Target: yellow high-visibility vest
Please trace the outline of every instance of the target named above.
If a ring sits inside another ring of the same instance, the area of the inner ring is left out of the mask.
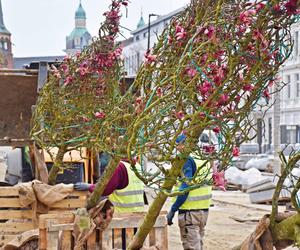
[[[141,180],[137,178],[135,174],[131,169],[131,167],[129,163],[121,161],[126,166],[128,177],[128,186],[125,188],[121,190],[115,190],[110,196],[109,194],[109,199],[113,204],[116,212],[123,213],[136,212],[140,212],[144,211],[144,199],[143,194],[144,190],[144,186]],[[136,163],[136,165],[135,165],[138,170],[142,170],[140,164]]]
[[[207,209],[210,207],[212,194],[212,186],[210,185],[206,185],[199,188],[190,191],[186,201],[182,205],[179,209],[183,210],[202,209]],[[196,164],[197,168],[197,170],[200,168],[198,175],[204,174],[203,175],[207,174],[206,178],[210,180],[212,177],[211,169],[209,164],[204,165],[205,161],[203,160],[197,159],[197,156],[191,155]],[[181,182],[179,182],[177,186],[176,184],[175,190],[179,190],[179,188],[181,184]],[[175,197],[177,196],[173,197],[173,202],[175,202],[177,197]]]

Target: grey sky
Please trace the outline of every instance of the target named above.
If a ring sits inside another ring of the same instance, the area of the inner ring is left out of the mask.
[[[33,56],[38,56],[63,55],[65,46],[65,38],[72,30],[74,26],[74,16],[80,0],[1,0],[4,14],[4,21],[7,28],[12,34],[13,50],[14,57]],[[135,29],[137,23],[140,17],[142,8],[145,22],[147,22],[149,13],[162,14],[166,14],[189,3],[189,0],[130,0],[131,2],[128,8],[128,16],[126,19],[124,11],[121,24],[130,29]],[[87,14],[87,27],[92,36],[97,35],[99,24],[103,19],[102,13],[106,10],[111,0],[82,0],[82,4]],[[124,34],[128,37],[128,32]]]

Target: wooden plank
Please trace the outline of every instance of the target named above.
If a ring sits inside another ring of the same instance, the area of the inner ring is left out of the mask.
[[[155,246],[156,244],[156,235],[155,228],[152,228],[149,234],[149,246]]]
[[[51,209],[62,208],[78,208],[85,207],[86,205],[86,200],[82,199],[74,198],[76,199],[71,198],[73,199],[65,199],[58,202],[57,202],[51,206]]]
[[[39,232],[39,250],[47,250],[47,229],[41,229],[40,227]]]
[[[25,249],[20,247],[23,245],[23,244],[32,240],[38,240],[39,236],[39,231],[38,229],[34,229],[32,230],[26,231],[21,234],[15,235],[14,234],[14,238],[7,243],[6,244],[5,249]]]
[[[59,231],[50,231],[52,232],[47,232],[47,250],[57,250],[58,248]]]
[[[19,195],[18,188],[16,187],[0,187],[0,197],[3,196],[17,196]]]
[[[62,233],[61,250],[72,250],[72,231],[69,230],[67,231],[68,230],[62,232]]]
[[[113,229],[113,245],[115,249],[122,249],[122,229]]]
[[[52,224],[48,227],[48,231],[50,232],[51,231],[72,231],[74,227],[74,224],[73,223],[63,224],[55,224],[56,222]]]
[[[32,210],[0,210],[0,219],[31,219],[32,217]]]
[[[14,239],[15,239],[16,235],[2,235],[0,238],[0,249],[2,249],[1,247],[3,246]]]
[[[87,240],[87,250],[95,250],[97,245],[96,240],[96,230],[94,230],[92,234],[91,234]]]
[[[163,250],[168,250],[168,241],[167,230],[167,226],[163,227],[161,227],[153,229],[155,230],[155,245],[158,249]]]
[[[134,228],[126,228],[125,231],[126,237],[125,241],[126,239],[126,248],[127,248],[129,244],[132,240],[134,236]]]
[[[0,235],[5,232],[6,233],[17,233],[27,231],[35,228],[32,222],[7,222],[5,223],[0,223]]]
[[[20,208],[19,198],[10,198],[6,197],[8,198],[0,198],[0,207],[9,208]]]
[[[39,216],[39,228],[42,229],[47,229],[49,219],[50,220],[56,219],[60,223],[73,223],[74,221],[74,214],[70,212],[61,212],[63,213],[44,214]]]
[[[106,230],[102,232],[102,250],[109,250],[113,249],[112,246],[112,230]]]
[[[138,214],[136,215],[132,215],[128,217],[124,218],[125,217],[119,217],[119,215],[114,215],[114,217],[111,222],[108,228],[110,229],[121,228],[138,228],[142,223],[145,217]],[[155,224],[154,227],[162,227],[166,225],[166,218],[164,215],[160,215],[157,219]]]

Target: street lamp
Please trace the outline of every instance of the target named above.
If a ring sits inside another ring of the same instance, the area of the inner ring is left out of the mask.
[[[150,15],[149,13],[148,20],[148,40],[147,53],[151,52],[150,51],[150,21],[151,17],[158,16],[159,16],[159,15],[151,13]]]

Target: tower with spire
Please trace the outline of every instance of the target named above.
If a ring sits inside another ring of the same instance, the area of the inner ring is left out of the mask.
[[[4,24],[4,20],[3,16],[2,5],[1,0],[0,1],[0,68],[13,68],[13,58],[12,51],[11,34],[7,29]]]
[[[83,48],[91,43],[91,38],[92,38],[90,34],[86,28],[86,14],[84,9],[83,8],[80,0],[79,5],[75,13],[75,27],[69,36],[66,37],[66,53],[70,55],[71,54],[75,54],[76,52],[80,52]]]
[[[137,29],[138,29],[145,26],[145,22],[143,16],[143,12],[141,9],[141,16],[137,25]]]

